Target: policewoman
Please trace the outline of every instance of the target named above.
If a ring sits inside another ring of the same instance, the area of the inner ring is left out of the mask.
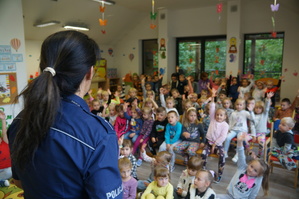
[[[20,114],[15,118],[9,129],[9,137],[11,145],[13,177],[16,185],[24,189],[24,197],[32,199],[64,198],[75,199],[95,198],[100,199],[111,198],[122,199],[122,183],[118,168],[118,147],[116,135],[112,127],[109,123],[97,116],[92,114],[83,98],[90,88],[91,83],[94,72],[94,66],[99,57],[99,49],[96,43],[84,34],[76,31],[63,31],[51,35],[42,43],[40,62],[40,68],[41,74],[29,84],[18,97],[24,101],[24,107]]]

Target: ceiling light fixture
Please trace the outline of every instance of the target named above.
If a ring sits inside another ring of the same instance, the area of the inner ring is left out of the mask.
[[[109,5],[115,5],[115,2],[110,0],[93,0],[93,1],[106,4]]]
[[[81,26],[67,25],[63,26],[63,28],[67,29],[80,30],[85,31],[89,31],[89,28]]]
[[[45,27],[55,25],[60,23],[61,22],[57,21],[52,20],[52,21],[38,23],[33,25],[36,27]]]

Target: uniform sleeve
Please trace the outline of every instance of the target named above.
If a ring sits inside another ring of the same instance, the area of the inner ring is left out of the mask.
[[[92,155],[87,163],[86,170],[84,173],[84,178],[85,188],[89,198],[114,199],[122,199],[122,182],[118,167],[118,146],[116,136],[109,132],[97,146],[94,150]]]

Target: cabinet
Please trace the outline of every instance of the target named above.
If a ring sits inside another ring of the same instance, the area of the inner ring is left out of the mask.
[[[98,84],[98,88],[100,88],[100,86],[103,90],[107,90],[109,88],[111,92],[115,92],[117,89],[117,85],[119,85],[119,80],[121,79],[117,78],[106,78],[106,80],[104,81],[99,81]]]

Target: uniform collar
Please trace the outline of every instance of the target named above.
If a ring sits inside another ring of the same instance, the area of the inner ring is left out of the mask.
[[[89,109],[89,108],[86,102],[80,97],[74,94],[71,95],[62,97],[64,98],[63,99],[80,107],[84,109],[85,111],[90,112]]]

